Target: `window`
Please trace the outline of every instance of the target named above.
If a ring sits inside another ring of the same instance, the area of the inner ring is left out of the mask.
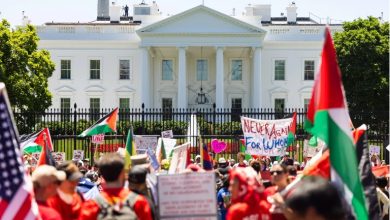
[[[231,120],[234,121],[240,121],[240,117],[242,112],[242,99],[240,98],[232,98],[231,107]]]
[[[307,111],[309,106],[310,100],[311,99],[304,99],[304,111]]]
[[[200,81],[207,81],[208,79],[208,64],[207,60],[203,59],[199,59],[198,61],[197,59],[197,80]]]
[[[61,118],[64,121],[70,121],[71,116],[70,105],[70,98],[61,98],[60,101]]]
[[[129,120],[130,114],[129,116],[130,106],[130,98],[119,98],[119,120]]]
[[[100,60],[90,60],[90,79],[100,79]]]
[[[61,60],[61,79],[71,79],[71,60]]]
[[[314,80],[315,64],[314,60],[305,60],[304,63],[304,80]]]
[[[119,101],[119,108],[122,109],[129,109],[130,107],[130,98],[120,98]]]
[[[171,60],[162,60],[162,80],[173,80],[173,61]]]
[[[285,60],[275,60],[275,80],[285,80]]]
[[[119,78],[122,80],[126,79],[130,79],[130,60],[120,60],[119,63]]]
[[[99,119],[100,117],[100,99],[98,98],[90,98],[90,120],[93,120],[94,121]]]
[[[171,120],[172,118],[172,98],[162,98],[162,104],[163,116],[163,120]]]
[[[241,81],[242,79],[242,60],[232,60],[232,67],[231,74],[232,72],[231,79],[232,80],[237,80]]]
[[[275,119],[279,119],[283,118],[283,114],[285,106],[285,99],[279,98],[278,98],[274,100],[275,102],[274,101],[275,107],[274,105],[275,111]]]

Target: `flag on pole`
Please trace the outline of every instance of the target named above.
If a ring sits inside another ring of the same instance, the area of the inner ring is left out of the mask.
[[[291,146],[295,139],[296,129],[296,118],[297,114],[298,113],[294,112],[292,117],[293,119],[290,126],[290,130],[288,134],[287,141],[287,146]]]
[[[129,169],[131,164],[130,156],[136,155],[136,149],[133,132],[132,128],[130,128],[128,132],[125,149],[125,169]]]
[[[5,87],[4,83],[0,83],[0,174],[0,219],[40,219],[37,205],[33,197],[33,189],[31,181],[26,174],[22,161],[22,156],[18,140],[18,133],[13,120],[13,117]]]
[[[311,98],[305,123],[305,129],[318,137],[326,143],[329,149],[331,169],[331,177],[332,181],[338,184],[340,189],[344,191],[343,193],[346,200],[351,207],[357,219],[362,220],[368,219],[368,216],[363,189],[359,176],[358,165],[355,148],[350,127],[350,119],[345,99],[341,77],[341,73],[338,66],[335,49],[332,40],[330,30],[326,26],[325,33],[325,39],[322,56],[320,71],[315,82]]]
[[[202,158],[203,158],[202,165],[204,170],[212,170],[213,168],[212,161],[210,155],[209,155],[207,146],[204,142],[203,146],[202,155],[201,159]]]
[[[100,119],[94,124],[80,134],[79,137],[83,137],[95,135],[99,134],[103,134],[111,132],[116,132],[116,122],[118,114],[118,108],[115,108],[109,113]]]
[[[45,128],[37,132],[27,135],[24,136],[20,138],[20,146],[23,153],[31,154],[32,153],[41,152],[42,149],[45,144],[44,137],[45,134],[48,140],[48,145],[50,150],[53,150],[53,146],[50,133],[48,128]]]
[[[44,165],[46,165],[44,164],[53,166],[57,165],[55,163],[54,157],[53,159],[51,152],[53,151],[50,148],[48,143],[52,141],[47,140],[49,139],[48,138],[44,132],[43,136],[44,142],[43,148],[38,161],[37,164],[37,166]]]

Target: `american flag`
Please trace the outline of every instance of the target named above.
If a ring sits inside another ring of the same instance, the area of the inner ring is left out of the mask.
[[[3,83],[0,83],[0,220],[17,219],[39,219],[38,207],[33,197],[33,189],[32,184],[28,176],[27,176],[23,165],[21,153],[18,140],[18,133],[13,121],[13,117],[11,112],[7,94]]]

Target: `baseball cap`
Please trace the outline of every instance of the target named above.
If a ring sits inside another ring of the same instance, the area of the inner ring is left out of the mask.
[[[69,161],[65,161],[57,166],[57,169],[65,172],[66,174],[66,180],[73,181],[79,180],[79,179],[83,177],[83,175],[79,170],[79,169],[73,162]]]
[[[226,159],[222,157],[220,159],[219,157],[218,163],[224,163],[222,164],[226,163]]]
[[[36,168],[32,174],[32,176],[31,178],[34,183],[38,183],[40,187],[44,187],[55,181],[63,181],[66,179],[66,175],[64,171],[60,171],[55,168],[55,167],[47,165],[41,165]]]

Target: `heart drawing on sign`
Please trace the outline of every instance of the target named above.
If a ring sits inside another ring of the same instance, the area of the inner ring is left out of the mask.
[[[216,139],[214,139],[211,141],[211,145],[214,152],[218,154],[219,153],[225,150],[227,146],[227,145],[224,141],[220,141]]]

